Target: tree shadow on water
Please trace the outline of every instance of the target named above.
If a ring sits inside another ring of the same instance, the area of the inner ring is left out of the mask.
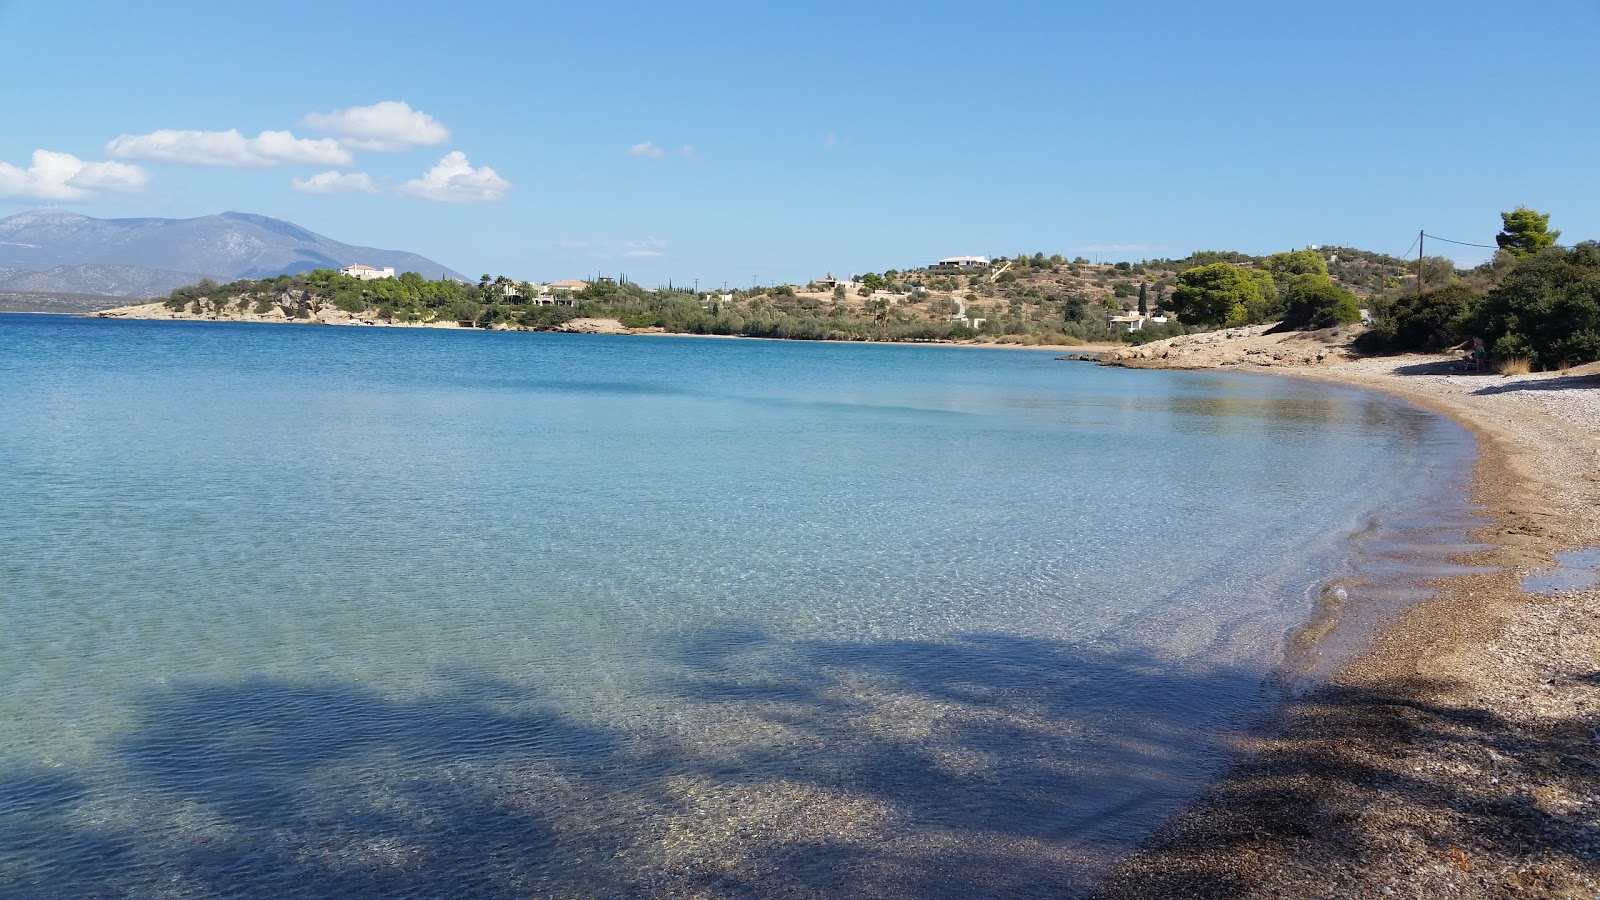
[[[671,635],[630,686],[622,709],[601,711],[555,700],[536,686],[462,676],[450,690],[420,698],[392,698],[353,683],[303,685],[264,681],[182,686],[144,698],[139,722],[88,769],[0,772],[0,897],[190,896],[359,897],[882,896],[886,897],[1073,896],[1092,890],[1097,874],[1227,765],[1223,733],[1252,724],[1271,695],[1260,670],[1001,634],[938,640],[796,641],[738,627]]]

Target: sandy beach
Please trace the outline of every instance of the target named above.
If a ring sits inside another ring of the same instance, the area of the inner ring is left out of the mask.
[[[1230,773],[1121,865],[1099,890],[1104,897],[1600,897],[1600,591],[1576,578],[1571,589],[1548,594],[1523,592],[1521,578],[1553,566],[1556,554],[1600,545],[1600,364],[1560,373],[1507,376],[1461,372],[1453,357],[1424,356],[1354,359],[1339,336],[1271,336],[1244,328],[1232,337],[1193,336],[1133,350],[1136,366],[1215,367],[1315,379],[1383,391],[1457,420],[1476,434],[1480,453],[1469,495],[1492,523],[1471,535],[1485,547],[1459,561],[1486,571],[1439,580],[1435,595],[1384,627],[1354,662],[1321,687],[1287,705],[1273,729],[1248,744]]]

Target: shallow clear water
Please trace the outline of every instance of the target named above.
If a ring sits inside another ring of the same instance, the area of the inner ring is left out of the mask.
[[[1600,584],[1600,547],[1556,553],[1556,565],[1548,569],[1531,573],[1521,580],[1521,589],[1527,592],[1551,595],[1564,591],[1587,590]]]
[[[1285,633],[1311,615],[1316,583],[1351,571],[1352,541],[1380,521],[1434,505],[1463,473],[1471,439],[1450,423],[1366,393],[1223,373],[1111,371],[1031,352],[923,347],[0,317],[0,894],[28,896],[713,895],[1058,895],[1080,890],[1104,861],[1141,838],[1224,764],[1226,740],[1271,710]]]

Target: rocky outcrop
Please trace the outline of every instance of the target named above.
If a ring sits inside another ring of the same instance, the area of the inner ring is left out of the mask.
[[[1348,344],[1362,330],[1357,326],[1306,332],[1272,333],[1273,325],[1257,325],[1176,337],[1141,345],[1108,350],[1099,354],[1097,361],[1105,365],[1134,368],[1202,369],[1244,365],[1302,367],[1330,365],[1355,358]]]

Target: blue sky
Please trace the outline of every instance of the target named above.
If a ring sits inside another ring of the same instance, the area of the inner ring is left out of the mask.
[[[198,216],[232,209],[281,217],[344,242],[416,251],[461,271],[543,280],[622,272],[642,283],[766,283],[918,265],[945,255],[1053,252],[1108,260],[1183,256],[1198,248],[1272,252],[1318,242],[1403,254],[1418,231],[1492,245],[1500,211],[1521,204],[1550,213],[1565,242],[1600,238],[1599,1],[1541,3],[987,3],[448,3],[115,3],[0,1],[0,217],[50,204],[97,216]],[[1432,244],[1467,264],[1489,252]]]

